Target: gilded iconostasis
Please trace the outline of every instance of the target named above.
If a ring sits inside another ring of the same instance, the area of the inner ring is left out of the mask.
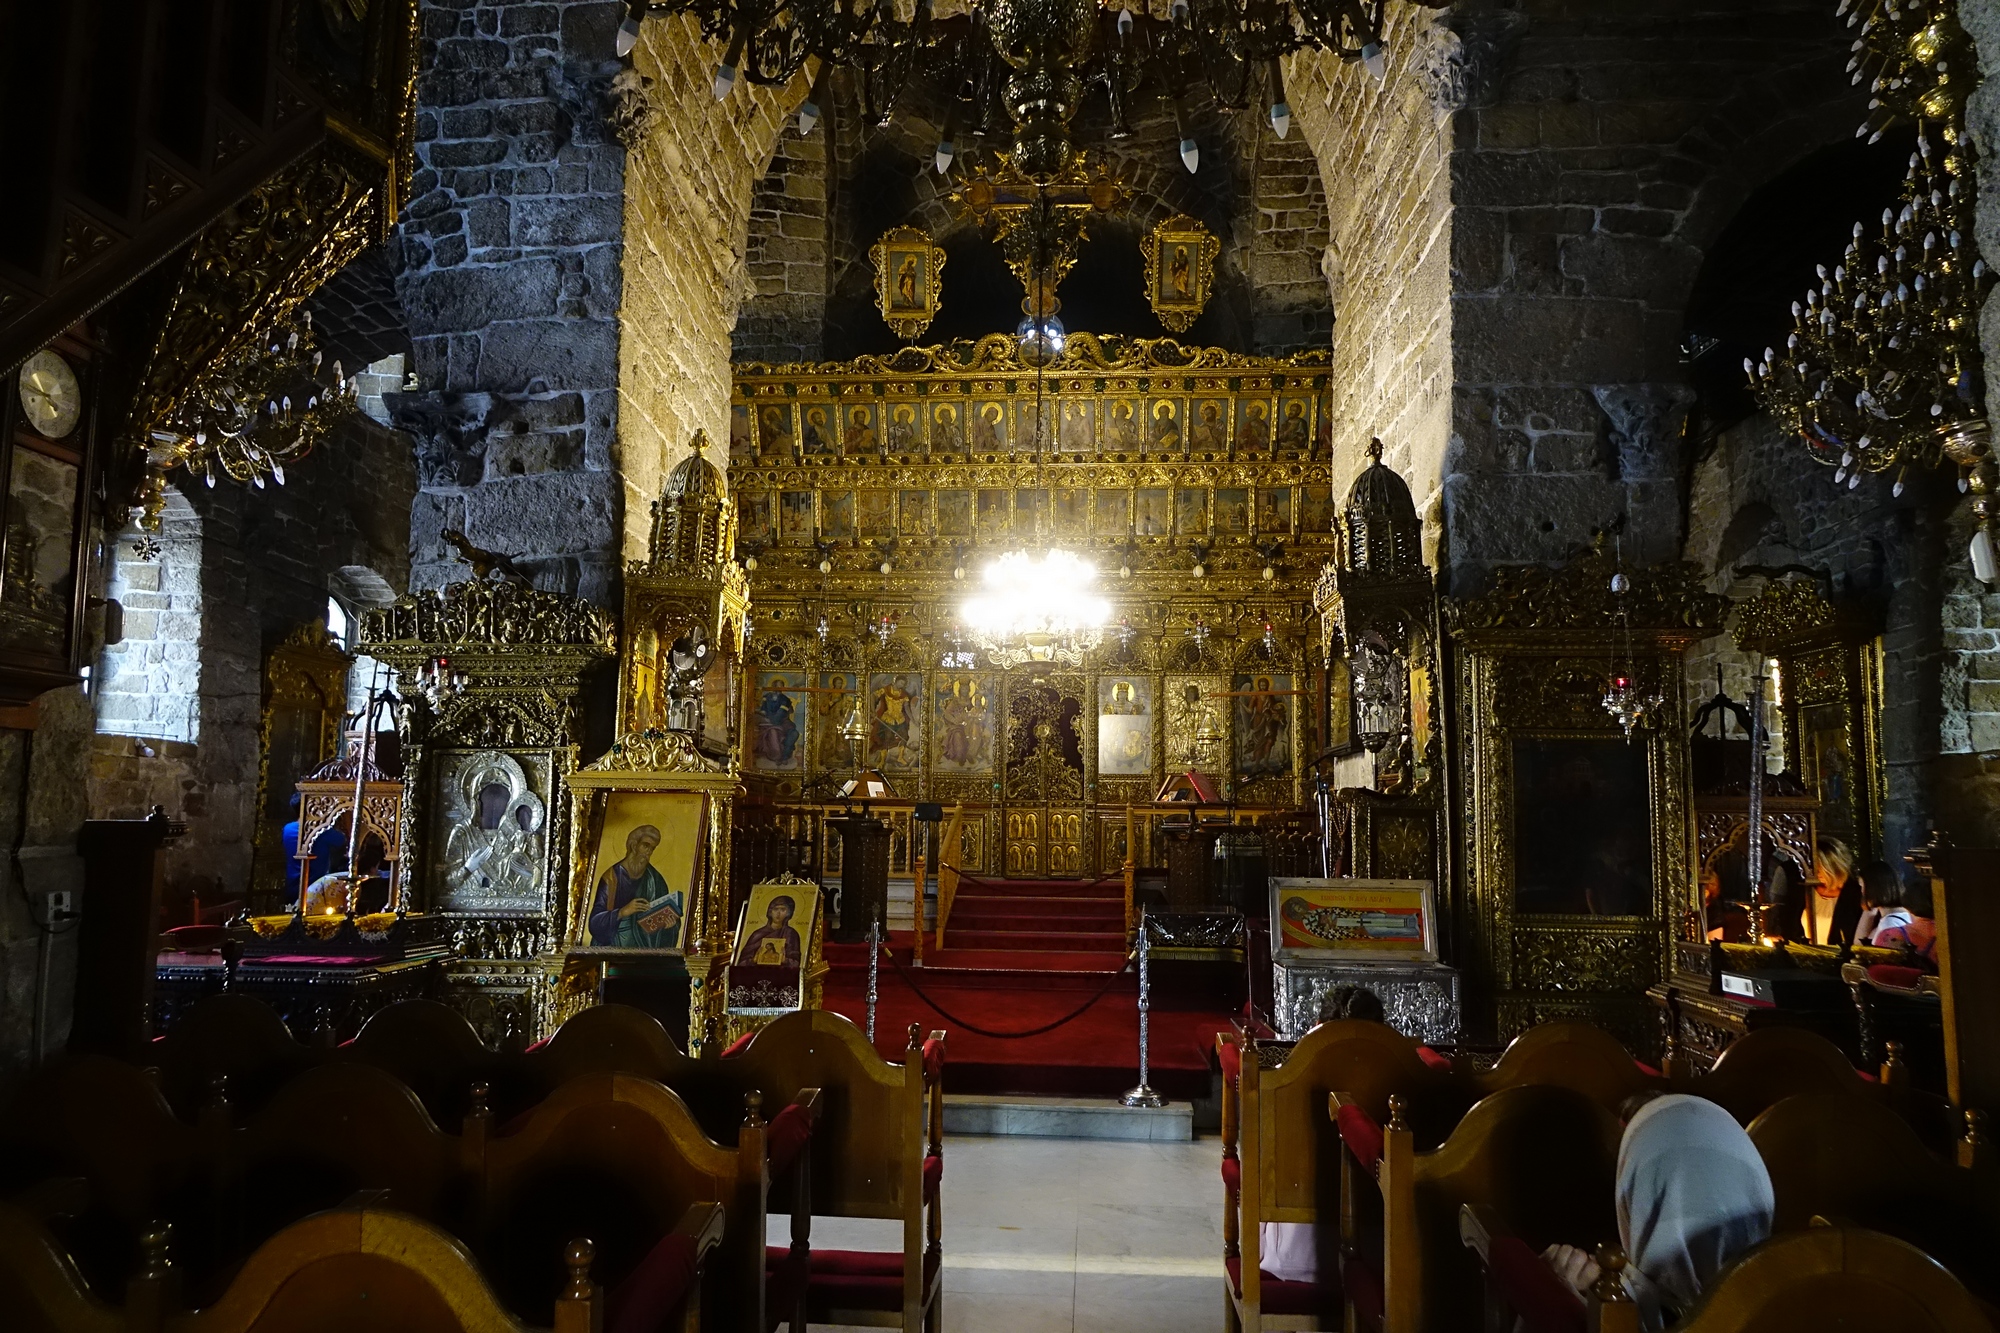
[[[924,349],[834,366],[739,366],[728,475],[753,608],[740,750],[744,770],[785,801],[822,801],[859,767],[878,770],[904,799],[968,803],[980,811],[966,870],[1091,874],[1123,859],[1123,805],[1149,802],[1167,772],[1190,767],[1219,775],[1231,798],[1249,807],[1293,808],[1302,800],[1324,672],[1307,666],[1319,654],[1309,587],[1334,550],[1335,483],[1325,453],[1327,371],[1323,354],[1279,360],[1078,336],[1059,376],[1039,373],[1003,338],[966,350]],[[1095,590],[1113,607],[1100,648],[1082,657],[998,667],[960,611],[990,562],[1007,551],[1078,551],[1096,566]]]

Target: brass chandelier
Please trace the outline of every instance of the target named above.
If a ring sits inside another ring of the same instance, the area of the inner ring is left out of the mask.
[[[283,485],[285,465],[305,457],[336,425],[356,410],[356,384],[335,360],[330,384],[321,380],[323,356],[316,348],[309,312],[276,321],[246,340],[239,351],[211,368],[150,434],[147,450],[155,479],[179,465],[214,486],[219,472],[262,489],[267,477]]]
[[[1158,9],[1121,0],[820,0],[630,0],[616,49],[629,55],[647,14],[694,14],[706,36],[725,47],[712,87],[720,100],[741,77],[760,85],[785,85],[812,59],[820,62],[814,85],[800,112],[801,132],[808,132],[821,112],[828,70],[845,66],[858,74],[865,116],[886,125],[916,70],[951,90],[936,158],[941,173],[954,157],[960,126],[986,137],[1006,117],[1012,133],[1010,161],[1029,180],[1051,184],[1076,160],[1068,126],[1089,89],[1107,97],[1113,139],[1129,135],[1128,113],[1139,97],[1165,99],[1177,126],[1180,156],[1188,172],[1198,170],[1199,150],[1186,128],[1184,103],[1204,83],[1223,108],[1243,109],[1261,80],[1273,130],[1283,138],[1291,119],[1278,66],[1280,57],[1302,50],[1329,50],[1381,77],[1386,67],[1382,28],[1386,0],[1161,0]]]
[[[1867,78],[1871,105],[1856,135],[1874,142],[1897,116],[1916,120],[1918,131],[1898,209],[1885,209],[1877,233],[1859,222],[1839,264],[1819,267],[1820,284],[1792,307],[1796,324],[1783,349],[1767,348],[1761,361],[1744,360],[1760,404],[1801,437],[1811,458],[1833,469],[1834,483],[1854,489],[1864,474],[1896,473],[1892,493],[1901,495],[1909,473],[1953,463],[1982,523],[1971,548],[1976,573],[1990,582],[2000,570],[1994,540],[2000,479],[1992,458],[1978,335],[1978,307],[1993,281],[1976,249],[1970,146],[1962,133],[1965,97],[1977,80],[1970,44],[1946,0],[1841,0],[1839,11],[1858,32],[1849,66],[1855,84]]]

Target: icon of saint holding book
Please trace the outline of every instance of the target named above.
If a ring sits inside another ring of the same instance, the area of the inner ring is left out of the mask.
[[[685,902],[682,891],[671,889],[650,859],[662,840],[658,827],[647,824],[635,827],[627,836],[625,858],[609,867],[600,878],[593,900],[589,929],[591,944],[603,947],[670,950],[679,948]]]

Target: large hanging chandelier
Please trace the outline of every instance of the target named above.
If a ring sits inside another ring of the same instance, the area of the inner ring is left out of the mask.
[[[1856,489],[1863,475],[1894,472],[1893,494],[1901,495],[1908,474],[1954,464],[1982,522],[1971,547],[1975,570],[1983,580],[1996,577],[1994,529],[2000,524],[2000,476],[1992,459],[1979,345],[1979,308],[1993,281],[1977,251],[1971,150],[1963,131],[1964,100],[1978,78],[1969,40],[1945,0],[1841,0],[1839,11],[1858,32],[1849,66],[1856,84],[1868,79],[1869,114],[1856,133],[1874,142],[1896,116],[1915,120],[1919,133],[1903,187],[1903,208],[1884,210],[1878,234],[1858,221],[1840,264],[1818,267],[1820,283],[1792,307],[1796,325],[1782,350],[1767,348],[1761,361],[1744,361],[1760,403],[1802,438],[1812,459],[1833,469],[1834,484]]]
[[[263,489],[268,478],[284,485],[286,464],[302,459],[339,424],[357,410],[357,383],[334,361],[330,383],[324,378],[322,354],[316,349],[310,313],[304,311],[266,326],[206,374],[149,435],[149,461],[157,477],[179,465],[214,487],[218,472]]]
[[[718,99],[726,97],[741,75],[757,85],[783,85],[815,58],[820,70],[799,116],[805,133],[821,114],[827,71],[837,65],[857,72],[865,117],[886,125],[914,72],[920,69],[951,91],[936,156],[940,173],[950,165],[961,125],[984,137],[1005,117],[1012,128],[1012,163],[1032,181],[1053,182],[1075,159],[1068,128],[1088,89],[1101,90],[1108,102],[1112,137],[1128,135],[1127,111],[1140,96],[1160,96],[1173,114],[1182,164],[1196,172],[1200,153],[1186,126],[1184,104],[1205,83],[1219,106],[1242,109],[1261,83],[1272,129],[1283,138],[1291,121],[1277,61],[1298,50],[1330,50],[1382,77],[1386,63],[1381,29],[1387,0],[1172,0],[1133,7],[1128,0],[846,0],[800,5],[749,0],[629,0],[616,47],[621,57],[631,52],[646,14],[693,14],[707,37],[725,47],[712,87]]]
[[[960,615],[978,646],[994,664],[1005,669],[1031,662],[1079,666],[1085,654],[1099,646],[1110,615],[1110,604],[1092,590],[1098,571],[1087,558],[1058,548],[1038,557],[1025,549],[1001,555],[983,570],[981,591],[965,601]]]

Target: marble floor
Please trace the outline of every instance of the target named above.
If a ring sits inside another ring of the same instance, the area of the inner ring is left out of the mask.
[[[947,1139],[944,1182],[945,1330],[949,1333],[1209,1333],[1222,1326],[1220,1141],[1212,1137],[1191,1143],[1122,1142],[1021,1137],[953,1137]],[[837,1248],[895,1248],[898,1234],[894,1223],[819,1218],[814,1225],[814,1243]],[[784,1220],[773,1218],[773,1243],[782,1243]]]

